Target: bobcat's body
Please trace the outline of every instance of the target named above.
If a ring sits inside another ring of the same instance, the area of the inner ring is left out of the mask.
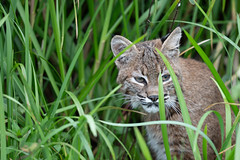
[[[208,106],[214,103],[223,101],[217,87],[211,79],[212,75],[206,66],[206,65],[197,61],[189,59],[185,59],[179,58],[182,79],[181,82],[181,88],[185,98],[186,103],[193,125],[196,126],[201,117],[206,111],[202,111]],[[181,155],[184,156],[184,160],[187,159],[194,159],[188,137],[184,127],[177,126],[173,125],[168,125],[168,136],[170,147],[171,154],[179,159]],[[152,125],[146,127],[147,131],[147,137],[148,143],[150,147],[156,154],[157,159],[166,159],[164,147],[162,139],[161,129],[161,125]],[[218,151],[221,148],[220,129],[217,118],[213,114],[208,117],[206,121],[210,123],[207,124],[208,130],[208,135],[217,147]],[[154,121],[159,120],[159,112],[150,114],[144,117],[145,121]],[[169,120],[179,121],[183,122],[182,115],[175,113],[174,114],[175,110],[172,115],[166,118]],[[213,151],[209,145],[208,147],[208,159],[212,160],[216,157]],[[225,112],[223,106],[218,106],[214,108],[221,113]],[[202,139],[199,139],[198,143],[200,150],[202,147]],[[198,83],[205,84],[199,88]],[[201,97],[197,95],[201,93],[205,93]],[[189,77],[189,74],[194,75],[194,77]],[[159,152],[160,147],[163,151]],[[191,68],[187,67],[191,64]],[[198,72],[200,68],[202,72]]]
[[[158,77],[161,70],[162,75],[164,92],[164,100],[166,111],[167,120],[182,121],[182,116],[172,80],[165,65],[155,49],[157,48],[167,57],[177,76],[184,96],[193,125],[197,126],[199,120],[205,112],[204,109],[211,104],[218,102],[222,102],[221,94],[211,78],[213,76],[205,64],[189,59],[179,58],[179,43],[181,36],[181,30],[179,27],[174,30],[164,42],[159,39],[144,42],[136,44],[122,54],[115,62],[119,70],[119,72],[117,80],[122,86],[121,90],[131,102],[133,108],[141,107],[147,114],[144,118],[145,121],[154,121],[159,120],[158,97]],[[184,127],[172,125],[167,125],[168,134],[171,156],[181,157],[184,159],[194,159],[186,131]],[[162,160],[166,159],[165,151],[162,138],[161,127],[160,125],[151,125],[146,127],[148,144],[153,152],[156,159]],[[219,150],[221,146],[220,129],[217,118],[213,114],[207,117],[206,123],[208,130],[207,134],[217,147]],[[110,45],[115,56],[126,47],[133,43],[121,36],[114,36]],[[208,145],[208,159],[214,159],[215,155],[212,149]],[[218,106],[214,108],[224,116],[224,107]],[[200,152],[202,147],[202,139],[199,138],[198,141]]]

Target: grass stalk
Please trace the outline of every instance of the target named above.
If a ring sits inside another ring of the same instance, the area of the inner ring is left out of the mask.
[[[55,103],[51,109],[49,113],[50,118],[53,118],[56,113],[56,111],[60,102],[60,98],[61,99],[64,92],[67,86],[67,84],[70,78],[72,72],[77,61],[79,57],[80,53],[82,53],[82,50],[89,36],[91,30],[89,29],[86,33],[83,39],[82,43],[78,49],[77,52],[74,57],[70,65],[65,78],[61,87],[60,91],[56,100]]]
[[[181,90],[181,88],[178,81],[176,76],[170,64],[167,59],[163,54],[163,53],[156,48],[155,48],[161,57],[169,71],[170,75],[172,78],[172,79],[176,92],[179,102],[180,107],[181,109],[182,117],[184,121],[184,123],[190,124],[190,125],[192,124],[191,121],[190,117],[183,94]],[[193,140],[194,138],[194,133],[191,129],[187,128],[186,129],[188,136],[192,149],[194,148]],[[195,159],[200,159],[201,155],[200,157],[199,147],[198,149],[197,145],[195,150],[193,150],[193,154]]]
[[[240,147],[240,125],[238,124],[236,135],[237,135],[236,138],[235,152],[234,158],[235,156],[234,160],[237,160],[240,156],[240,151],[239,153]]]
[[[104,133],[101,128],[97,127],[97,130],[100,135],[101,135],[108,147],[111,154],[113,160],[117,159],[116,158],[115,153],[111,144],[111,143],[107,137]]]
[[[56,84],[55,78],[54,77],[49,67],[48,62],[44,57],[40,46],[35,34],[31,27],[29,27],[29,32],[31,39],[32,42],[37,52],[37,53],[40,57],[40,59],[45,70],[49,79],[54,90],[56,95],[60,94],[59,93],[59,90]],[[24,17],[24,10],[20,2],[18,0],[17,4],[17,8],[19,12],[22,19],[26,19]],[[24,24],[30,26],[30,24],[28,21],[27,24]]]
[[[204,138],[202,141],[202,148],[203,156],[203,160],[207,160],[207,142]],[[208,135],[207,134],[207,125],[205,125],[204,130],[204,134]]]
[[[210,4],[210,8],[209,6],[206,16],[207,14],[209,16],[214,6],[216,0],[212,0]],[[198,41],[198,40],[202,33],[203,29],[204,28],[200,28],[197,34],[194,39],[196,40],[194,41]],[[206,25],[208,19],[206,18],[208,17],[205,17],[202,23],[202,25]]]
[[[157,25],[153,31],[150,38],[151,39],[154,37],[156,37],[160,30],[162,26],[169,17],[174,10],[177,6],[179,2],[179,0],[175,0],[174,2],[169,9],[165,14],[163,18],[161,20]]]
[[[29,22],[29,13],[28,6],[29,8],[28,1],[26,0],[25,3],[25,20],[24,18],[25,24],[25,45],[24,43],[25,47],[25,58],[26,74],[26,80],[28,83],[31,90],[32,86],[32,70],[31,61],[31,57],[29,49],[29,27],[31,27],[27,25],[27,22]],[[31,121],[29,116],[27,114],[26,116],[26,124],[27,126],[30,121]]]
[[[108,131],[112,136],[115,136],[113,137],[117,139],[117,140],[121,145],[127,153],[130,159],[131,160],[132,160],[132,157],[130,153],[123,143],[122,142],[117,136],[118,135],[116,135],[110,130],[106,127],[100,124],[100,123],[96,124],[100,127],[101,127]]]
[[[158,92],[159,102],[159,110],[160,120],[166,120],[166,116],[165,113],[166,115],[165,109],[164,98],[162,77],[161,71],[160,71],[158,79],[159,89],[158,87],[159,94]],[[162,133],[163,141],[165,149],[165,153],[166,153],[167,160],[171,160],[171,156],[169,144],[168,139],[167,125],[161,125],[161,129]]]
[[[13,92],[12,85],[11,70],[13,66],[13,54],[12,45],[12,41],[11,36],[12,38],[12,33],[9,20],[8,18],[6,21],[6,49],[7,47],[5,54],[7,58],[6,78],[9,80],[6,82],[7,90],[7,94],[11,96],[13,96]],[[8,119],[10,120],[13,120],[13,105],[11,101],[8,101],[7,104]],[[8,124],[8,128],[11,128],[11,121]],[[8,141],[9,143],[9,145],[11,145],[10,143],[12,142]],[[6,17],[6,12],[5,15]]]
[[[141,151],[143,154],[146,160],[152,160],[152,158],[149,150],[144,139],[139,130],[137,127],[134,127],[134,132],[140,147]]]
[[[1,77],[0,79],[0,131],[1,135],[0,133],[1,147],[1,160],[6,160],[7,158],[7,152],[6,145],[7,147],[6,140],[6,134],[5,119],[4,107],[5,105],[4,106],[3,96],[2,81]],[[2,72],[0,69],[0,73]]]
[[[57,11],[58,14],[58,9],[55,13],[55,7],[54,2],[53,0],[49,0],[48,3],[48,4],[50,8],[51,19],[53,27],[53,29],[55,40],[57,54],[59,63],[59,68],[62,82],[64,80],[65,76],[65,72],[62,56],[62,54],[60,42],[60,36],[59,25],[58,21],[60,20],[56,19],[59,17],[55,15]],[[58,4],[56,7],[58,8]]]
[[[103,29],[101,35],[99,46],[98,54],[96,55],[94,69],[94,73],[96,72],[100,65],[100,64],[103,54],[104,47],[107,36],[106,37],[107,33],[108,29],[109,29],[109,25],[112,11],[113,7],[113,2],[115,1],[110,1],[110,4],[109,2],[108,6],[105,19],[103,26]]]
[[[136,33],[138,38],[140,35],[140,34],[139,30],[140,32],[139,27],[139,15],[138,11],[139,13],[138,2],[137,0],[134,0],[134,4],[135,10],[134,8],[135,12],[135,21],[136,25],[135,23],[136,29]]]

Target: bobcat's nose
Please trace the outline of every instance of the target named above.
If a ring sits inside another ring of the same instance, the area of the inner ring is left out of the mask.
[[[152,95],[147,97],[154,102],[156,102],[158,99],[158,95]]]

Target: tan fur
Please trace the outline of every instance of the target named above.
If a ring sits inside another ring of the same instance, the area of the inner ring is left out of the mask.
[[[181,36],[181,30],[178,26],[163,43],[160,39],[139,43],[134,45],[119,57],[115,62],[119,70],[117,81],[123,85],[121,90],[131,102],[133,108],[141,107],[148,114],[144,118],[145,121],[152,121],[159,120],[158,101],[155,101],[158,94],[158,76],[160,71],[167,81],[163,82],[166,113],[168,120],[183,121],[173,84],[171,78],[168,79],[168,71],[165,65],[155,49],[155,47],[159,49],[167,57],[177,76],[182,89],[191,119],[194,126],[197,126],[198,122],[203,114],[205,113],[204,109],[211,104],[223,101],[220,92],[210,77],[213,77],[205,64],[191,59],[187,59],[179,58],[179,44]],[[191,148],[185,128],[180,126],[168,125],[167,128],[168,132],[171,155],[179,158],[182,156],[184,160],[187,159],[194,159]],[[148,143],[156,159],[166,159],[162,138],[161,126],[159,125],[146,126]],[[217,118],[213,113],[206,119],[208,137],[212,140],[219,150],[221,146],[220,133],[220,129]],[[122,50],[132,43],[122,36],[114,36],[111,42],[111,47],[115,56]],[[208,146],[208,159],[213,160],[216,156],[210,146]],[[222,116],[224,118],[224,106],[216,106],[215,108]],[[200,150],[201,152],[202,140],[200,137],[198,141]]]

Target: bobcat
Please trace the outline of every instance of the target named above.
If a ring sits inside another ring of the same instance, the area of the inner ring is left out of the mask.
[[[170,74],[160,56],[156,51],[155,48],[157,48],[166,56],[172,67],[178,79],[189,111],[190,117],[194,126],[197,126],[198,122],[203,114],[205,113],[204,110],[207,106],[216,102],[222,102],[223,100],[218,89],[212,80],[212,75],[205,64],[191,59],[184,59],[179,57],[179,48],[181,36],[181,28],[177,26],[164,41],[158,39],[137,43],[123,53],[115,62],[116,65],[119,71],[117,79],[118,83],[122,84],[121,91],[126,95],[126,99],[130,100],[132,108],[141,107],[147,114],[144,118],[145,121],[154,121],[159,120],[158,93],[158,77],[161,70],[162,81],[163,79],[164,101],[167,120],[183,121],[180,108],[172,80]],[[167,125],[168,134],[171,156],[176,156],[178,160],[180,157],[184,159],[194,159],[186,131],[184,127],[173,125]],[[160,125],[150,125],[146,127],[148,144],[151,150],[154,154],[155,159],[165,160],[166,156],[162,138],[161,127]],[[208,128],[207,135],[214,143],[218,150],[221,148],[220,129],[218,121],[215,115],[211,114],[205,122]],[[133,43],[122,36],[116,35],[111,39],[111,48],[114,56],[118,55],[121,51],[131,44]],[[208,159],[213,160],[216,156],[210,146],[208,146]],[[215,109],[224,117],[224,107],[218,105]],[[198,144],[202,155],[202,139],[198,138]]]

